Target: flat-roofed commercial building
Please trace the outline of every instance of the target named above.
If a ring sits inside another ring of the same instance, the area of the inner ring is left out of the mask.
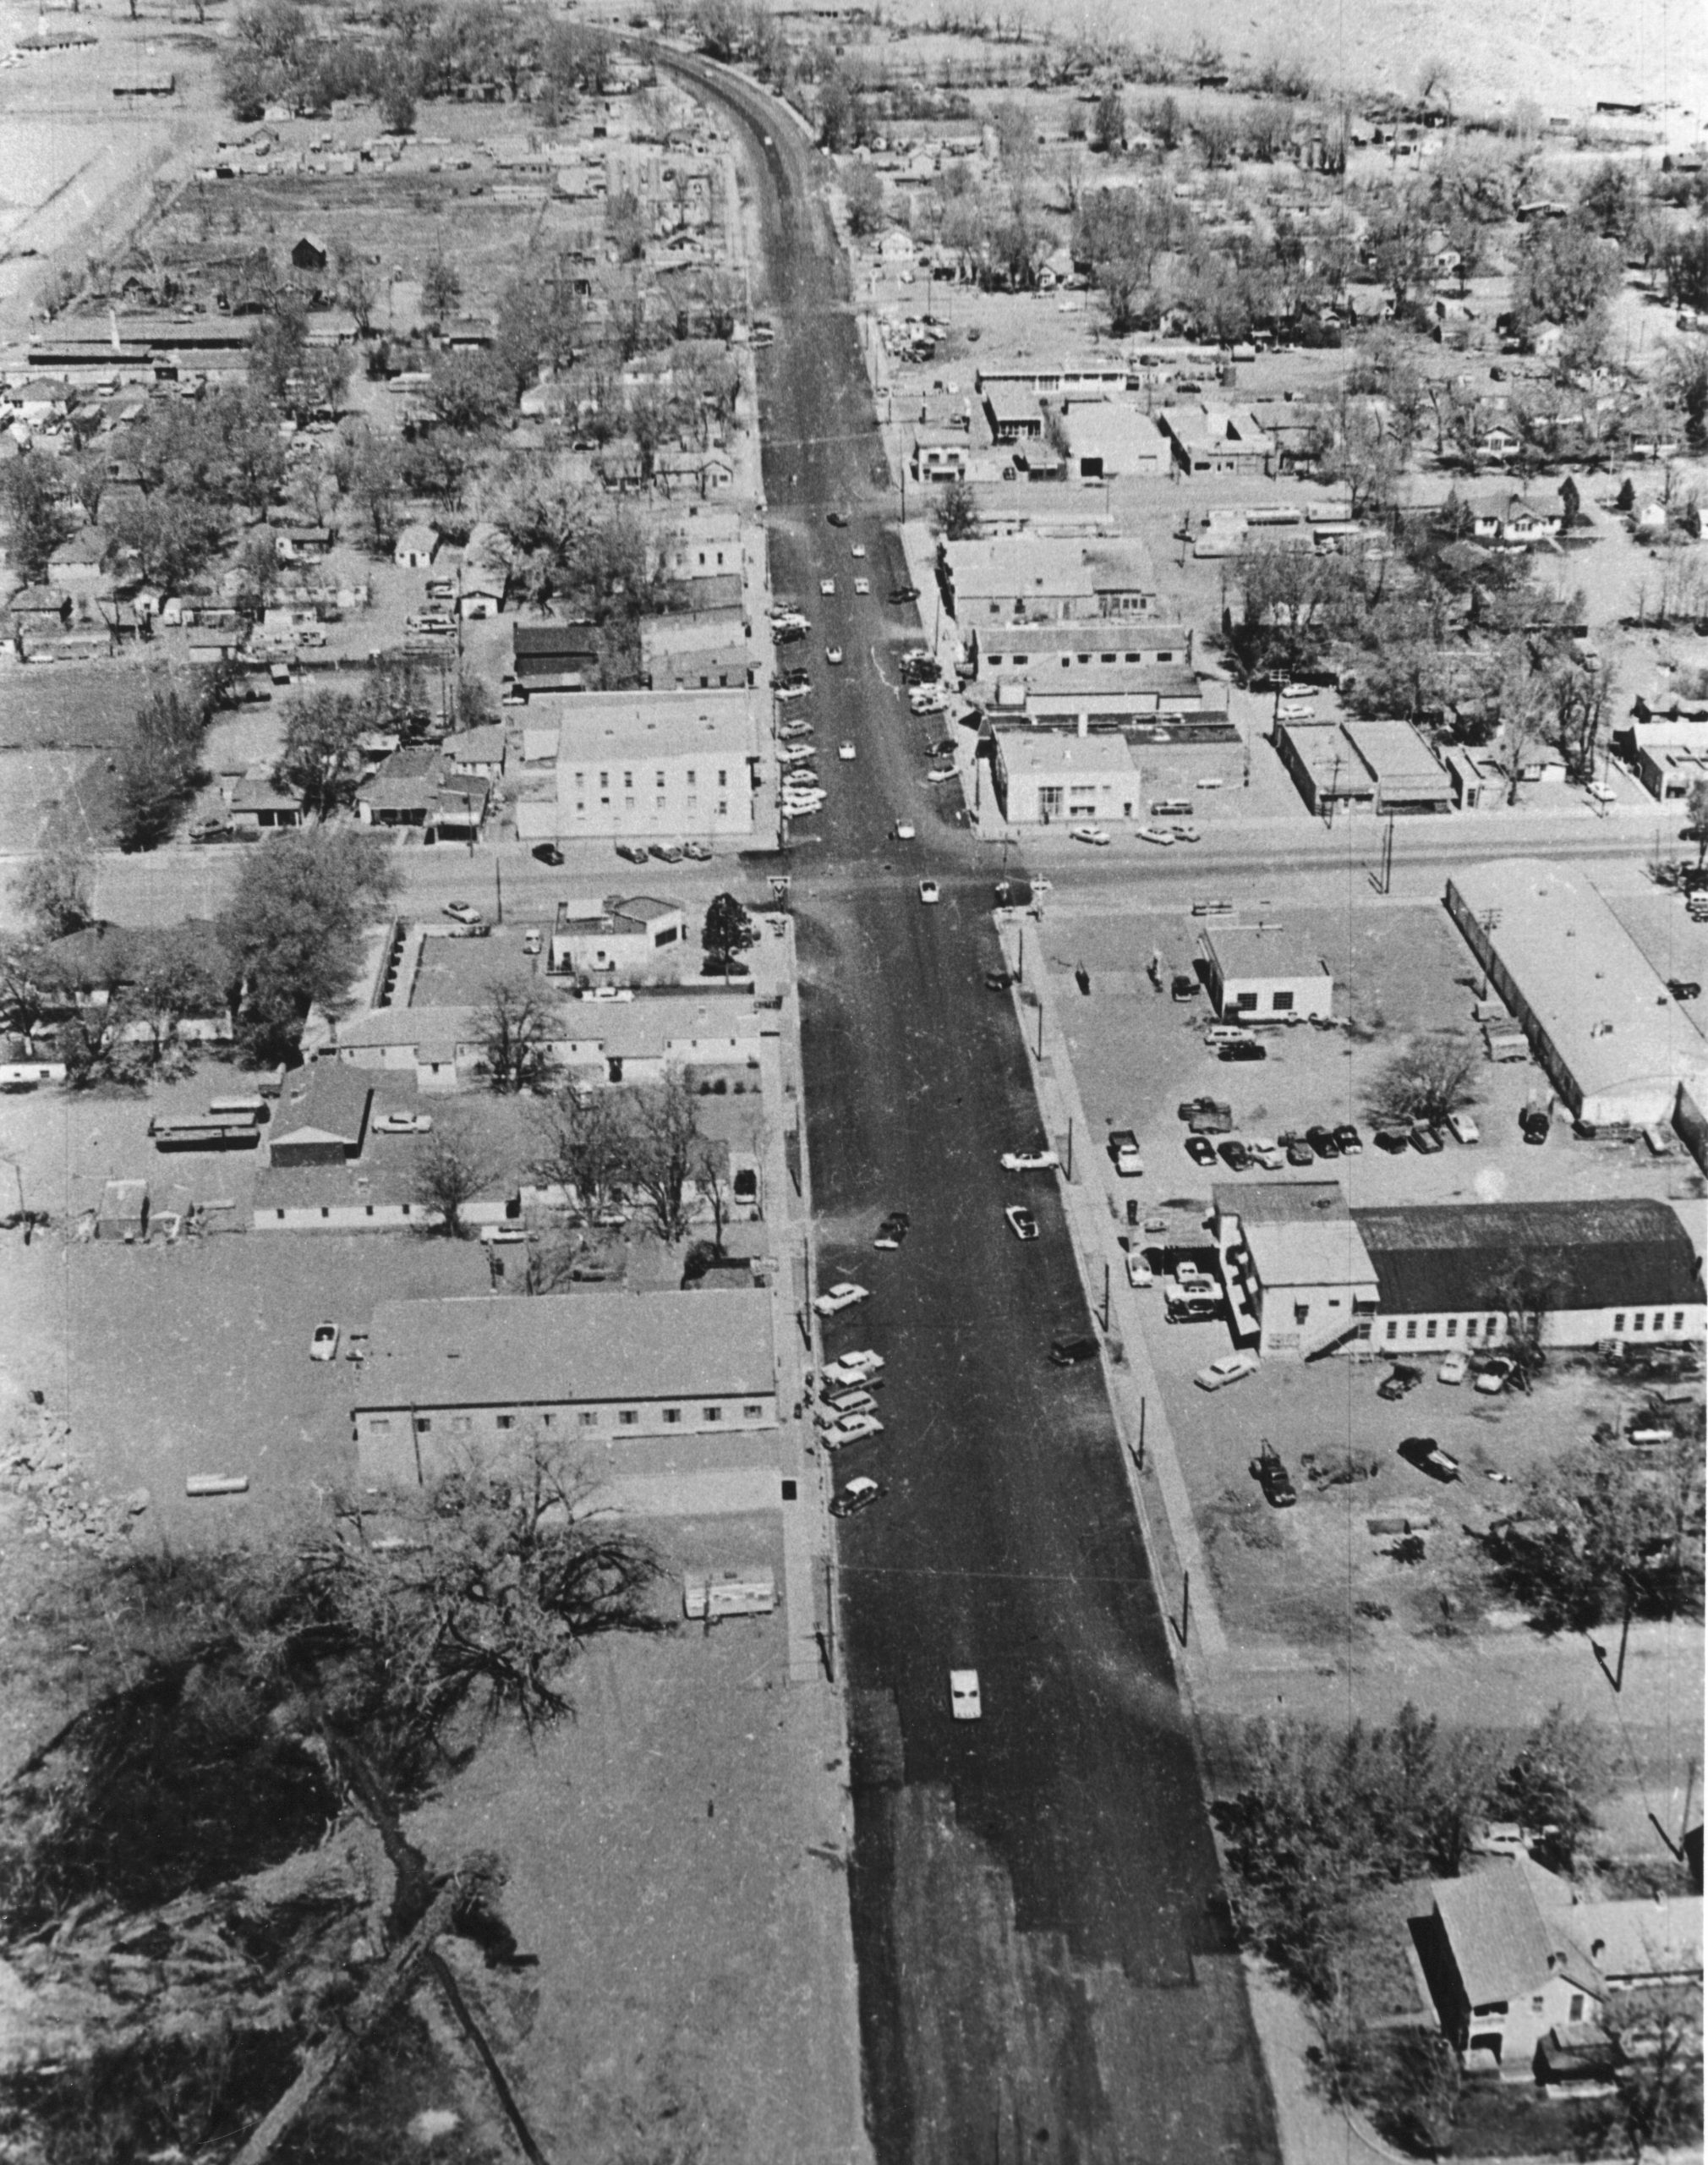
[[[1021,386],[1004,383],[991,383],[983,389],[983,397],[985,416],[994,443],[1009,444],[1042,437],[1043,426],[1043,413],[1037,395]]]
[[[1274,441],[1249,410],[1201,405],[1165,408],[1157,419],[1171,442],[1175,465],[1189,474],[1274,474],[1278,455]]]
[[[1701,1103],[1708,1091],[1708,1043],[1688,1011],[1672,1000],[1665,984],[1601,895],[1578,874],[1542,860],[1498,859],[1460,869],[1446,883],[1445,906],[1490,981],[1523,1028],[1536,1057],[1574,1117],[1589,1126],[1645,1126],[1671,1121],[1682,1084]]]
[[[1355,1209],[1353,1216],[1375,1270],[1380,1294],[1372,1341],[1379,1351],[1398,1355],[1501,1344],[1509,1336],[1514,1316],[1539,1312],[1541,1341],[1551,1347],[1585,1346],[1607,1340],[1700,1340],[1707,1320],[1700,1258],[1675,1210],[1658,1198]]]
[[[1378,814],[1444,813],[1453,808],[1453,792],[1451,779],[1429,746],[1410,723],[1395,720],[1368,721],[1348,720],[1340,729],[1372,781],[1375,809]]]
[[[942,562],[948,578],[948,604],[963,635],[994,622],[1059,622],[1148,615],[1155,606],[1158,587],[1153,562],[1142,541],[1107,539],[1084,540],[1022,532],[941,545]]]
[[[750,682],[750,661],[745,621],[739,609],[691,611],[643,617],[639,628],[642,674],[649,685],[656,691],[747,688]]]
[[[1005,818],[1012,824],[1024,825],[1130,820],[1141,808],[1141,774],[1137,760],[1120,735],[1076,736],[1000,724],[994,728],[994,787]]]
[[[1373,806],[1376,787],[1362,761],[1356,758],[1337,723],[1276,721],[1271,741],[1310,812],[1332,817],[1338,809]]]
[[[1093,485],[1114,480],[1162,478],[1169,471],[1174,454],[1170,440],[1152,417],[1135,406],[1109,401],[1070,405],[1066,416],[1069,479]]]
[[[572,1447],[599,1447],[600,1472],[627,1443],[660,1437],[709,1439],[776,1428],[778,1406],[770,1294],[759,1291],[589,1293],[521,1299],[490,1296],[381,1302],[375,1307],[352,1417],[361,1480],[377,1486],[410,1487],[454,1471],[471,1451],[494,1461],[532,1433]]]
[[[978,671],[1021,675],[1042,687],[1123,667],[1191,665],[1194,638],[1190,628],[1177,624],[1092,618],[1067,622],[1025,623],[970,630],[969,641]]]
[[[1333,1012],[1333,978],[1326,962],[1310,946],[1281,928],[1267,929],[1223,927],[1201,933],[1199,943],[1209,968],[1211,998],[1223,1019],[1265,1019],[1291,1017],[1329,1018]]]
[[[1374,1266],[1338,1181],[1289,1181],[1214,1186],[1212,1223],[1236,1339],[1253,1344],[1262,1357],[1306,1361],[1326,1354],[1350,1338],[1366,1335],[1379,1299]]]
[[[517,801],[517,839],[568,841],[586,837],[743,836],[752,832],[757,744],[750,697],[746,689],[632,691],[583,695],[567,704],[560,726],[555,792]]]

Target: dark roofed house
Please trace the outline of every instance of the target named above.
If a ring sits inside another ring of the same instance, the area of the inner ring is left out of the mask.
[[[602,658],[599,635],[591,623],[555,622],[524,625],[518,622],[512,626],[512,650],[516,675],[525,681],[570,677],[584,677],[598,671]]]
[[[287,1078],[269,1150],[270,1165],[281,1170],[342,1165],[360,1157],[367,1136],[373,1084],[360,1070],[333,1061],[313,1065]]]
[[[359,788],[356,801],[358,814],[367,823],[385,826],[426,826],[442,780],[444,760],[438,747],[410,745],[391,754]]]
[[[291,248],[291,260],[293,267],[301,271],[318,272],[326,268],[329,259],[328,245],[320,235],[305,232],[297,238]]]
[[[16,627],[19,631],[51,632],[69,624],[72,610],[70,596],[52,585],[39,584],[25,587],[14,593],[7,605]]]

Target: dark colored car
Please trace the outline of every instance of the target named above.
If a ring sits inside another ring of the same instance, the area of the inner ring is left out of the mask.
[[[1251,1477],[1260,1483],[1266,1500],[1273,1508],[1280,1509],[1295,1505],[1298,1499],[1294,1483],[1284,1462],[1267,1440],[1248,1467]]]
[[[1171,982],[1171,1000],[1179,1002],[1191,1000],[1198,995],[1202,989],[1201,983],[1196,975],[1181,973],[1174,974]]]
[[[793,688],[810,686],[811,679],[809,672],[803,668],[793,666],[778,671],[775,682],[780,688]]]
[[[919,589],[910,584],[901,584],[890,589],[888,598],[891,604],[901,605],[917,601],[919,598]]]
[[[1343,1155],[1361,1154],[1363,1147],[1361,1136],[1355,1124],[1349,1121],[1338,1125],[1333,1131],[1334,1138]]]
[[[1052,1340],[1048,1355],[1050,1364],[1059,1366],[1076,1365],[1094,1361],[1098,1357],[1099,1346],[1097,1339],[1087,1335],[1064,1335]]]
[[[549,866],[556,867],[561,866],[565,861],[563,852],[552,842],[543,842],[534,847],[531,854],[538,861]]]
[[[907,1236],[911,1224],[909,1214],[906,1211],[892,1213],[886,1216],[878,1227],[873,1241],[874,1247],[887,1250],[898,1250]]]
[[[1407,1132],[1378,1128],[1374,1133],[1373,1139],[1377,1148],[1390,1154],[1399,1154],[1410,1146],[1410,1137]]]
[[[682,861],[683,852],[679,846],[665,844],[654,844],[650,846],[649,854],[654,859],[673,865]]]
[[[984,984],[990,989],[999,992],[1009,990],[1016,981],[1014,973],[1005,969],[987,970],[984,975]]]
[[[1541,1145],[1547,1141],[1551,1127],[1551,1116],[1545,1111],[1535,1109],[1526,1109],[1520,1115],[1522,1137],[1526,1144]]]
[[[827,514],[827,522],[835,528],[844,529],[847,527],[849,521],[847,514],[842,511],[834,510]]]
[[[632,845],[619,843],[616,845],[616,853],[625,861],[632,864],[643,865],[648,862],[647,853],[644,848]]]
[[[1177,1117],[1183,1121],[1189,1121],[1198,1113],[1208,1111],[1213,1112],[1216,1110],[1218,1102],[1207,1095],[1203,1095],[1181,1102],[1177,1105]]]
[[[1289,1132],[1278,1138],[1278,1146],[1284,1152],[1289,1164],[1296,1167],[1310,1166],[1314,1161],[1314,1154],[1307,1143],[1297,1134]]]
[[[1443,1483],[1454,1483],[1461,1478],[1459,1461],[1430,1437],[1411,1437],[1404,1439],[1398,1448],[1399,1456],[1429,1477]]]
[[[1668,989],[1675,1000],[1682,1002],[1694,1000],[1700,996],[1701,986],[1697,981],[1671,979],[1667,981]]]
[[[1442,1138],[1434,1128],[1427,1126],[1419,1126],[1413,1128],[1410,1137],[1410,1146],[1421,1154],[1437,1154],[1442,1153],[1445,1147]]]
[[[1396,1362],[1392,1371],[1377,1386],[1377,1395],[1385,1400],[1393,1401],[1401,1399],[1422,1381],[1422,1371],[1411,1364]]]
[[[955,755],[958,748],[957,740],[952,736],[939,739],[931,748],[932,756],[939,758]]]
[[[1185,1147],[1187,1154],[1195,1164],[1200,1166],[1214,1166],[1218,1161],[1215,1148],[1204,1135],[1193,1134],[1185,1137]]]
[[[1267,1059],[1267,1050],[1262,1044],[1247,1040],[1223,1045],[1219,1048],[1218,1057],[1224,1063],[1261,1061]]]
[[[1234,1137],[1225,1142],[1219,1147],[1219,1155],[1230,1170],[1239,1172],[1248,1170],[1252,1161],[1249,1151],[1242,1142]]]
[[[1305,1139],[1317,1157],[1326,1160],[1338,1159],[1341,1154],[1339,1145],[1333,1131],[1323,1124],[1311,1126],[1306,1132]]]

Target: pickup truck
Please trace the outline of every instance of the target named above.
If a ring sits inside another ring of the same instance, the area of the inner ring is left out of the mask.
[[[1143,1171],[1142,1158],[1136,1134],[1130,1129],[1113,1130],[1108,1138],[1108,1151],[1118,1174],[1125,1177],[1140,1176]]]

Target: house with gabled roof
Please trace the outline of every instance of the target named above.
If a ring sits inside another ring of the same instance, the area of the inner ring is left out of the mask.
[[[287,1078],[269,1144],[269,1165],[278,1170],[344,1165],[360,1157],[367,1138],[373,1084],[358,1069],[334,1061],[319,1061]]]

